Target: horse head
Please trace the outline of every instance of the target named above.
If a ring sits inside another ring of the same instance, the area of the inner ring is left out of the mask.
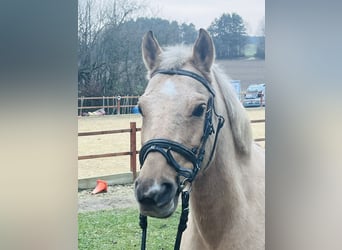
[[[185,181],[192,181],[199,168],[198,163],[208,161],[207,147],[205,143],[212,128],[211,119],[213,104],[214,92],[210,85],[210,73],[215,54],[213,43],[208,33],[201,29],[198,37],[195,42],[192,50],[186,50],[180,46],[176,49],[162,49],[151,31],[144,36],[142,43],[142,53],[144,62],[148,72],[149,82],[144,93],[139,100],[139,106],[143,119],[141,135],[142,147],[140,154],[141,170],[135,184],[135,195],[140,207],[140,212],[144,215],[162,218],[170,216],[176,209],[182,185]]]

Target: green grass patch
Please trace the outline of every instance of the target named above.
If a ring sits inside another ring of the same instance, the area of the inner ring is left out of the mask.
[[[127,209],[123,210],[118,210],[78,213],[78,249],[83,250],[107,250],[118,249],[127,250],[140,249],[141,239],[141,230],[139,226],[139,212],[135,209]],[[175,239],[180,215],[180,210],[178,209],[170,218],[164,219],[148,218],[147,243],[146,242],[147,249],[155,250],[168,249],[173,249]]]

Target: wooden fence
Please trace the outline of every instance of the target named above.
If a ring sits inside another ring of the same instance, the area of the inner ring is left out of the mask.
[[[130,128],[128,129],[110,130],[103,131],[83,132],[78,133],[78,136],[91,136],[108,134],[129,133],[130,133],[130,151],[111,153],[100,154],[88,155],[78,156],[78,160],[92,159],[110,157],[122,156],[129,155],[130,157],[130,171],[132,172],[133,176],[133,182],[136,178],[137,176],[136,159],[137,161],[136,156],[139,152],[136,147],[136,133],[142,130],[141,129],[136,127],[136,122],[131,122],[130,124]],[[265,123],[265,119],[259,119],[257,120],[251,120],[251,123]],[[256,138],[255,141],[265,141],[265,138]]]
[[[100,97],[78,97],[78,115],[81,116],[85,114],[90,111],[94,111],[98,109],[104,109],[107,114],[127,114],[131,113],[132,108],[137,105],[137,103],[139,96],[104,96]]]

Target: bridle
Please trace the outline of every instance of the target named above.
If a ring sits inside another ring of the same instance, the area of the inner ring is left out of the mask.
[[[182,193],[182,210],[174,249],[179,250],[182,234],[186,228],[189,210],[189,191],[184,191],[185,183],[187,182],[191,184],[193,182],[201,168],[205,153],[205,146],[210,135],[215,134],[214,144],[213,144],[209,158],[205,168],[209,166],[214,154],[217,142],[219,132],[225,122],[224,117],[216,113],[214,102],[215,92],[208,80],[196,73],[187,70],[179,69],[160,69],[155,71],[151,74],[151,78],[157,74],[176,75],[191,77],[199,82],[210,92],[211,96],[208,101],[206,111],[202,138],[198,147],[189,148],[177,142],[167,139],[152,139],[146,142],[142,147],[139,154],[139,158],[141,169],[149,153],[154,152],[160,153],[166,160],[169,165],[174,168],[178,175],[178,180],[180,176],[185,177],[179,184],[179,189]],[[145,250],[146,244],[147,217],[140,214],[140,226],[142,229],[142,239],[141,250]],[[186,168],[180,165],[173,157],[172,152],[177,153],[193,164],[193,169]],[[216,131],[215,130],[212,122],[213,114],[217,117],[218,121]]]

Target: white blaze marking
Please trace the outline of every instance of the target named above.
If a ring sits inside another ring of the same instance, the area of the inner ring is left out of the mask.
[[[164,84],[164,85],[161,90],[161,93],[165,94],[169,96],[176,96],[178,94],[174,84],[171,80],[168,79]]]
[[[146,192],[146,193],[144,194],[148,196],[150,193],[159,192],[161,190],[161,186],[158,184],[157,183],[155,180],[154,183]]]

